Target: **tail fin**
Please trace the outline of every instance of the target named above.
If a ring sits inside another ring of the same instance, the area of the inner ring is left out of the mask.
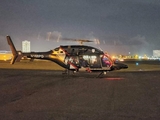
[[[18,57],[18,53],[12,41],[10,36],[6,36],[8,43],[10,46],[10,48],[12,52],[13,56],[11,61],[10,64],[14,64]]]

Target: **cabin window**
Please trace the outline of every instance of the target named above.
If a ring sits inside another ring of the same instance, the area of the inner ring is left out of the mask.
[[[84,55],[80,57],[79,58],[79,62],[81,66],[85,67],[89,67],[89,66],[93,68],[96,67],[100,67],[101,66],[99,58],[95,55]]]
[[[83,55],[83,59],[87,61],[88,63],[93,64],[99,62],[97,60],[97,56],[95,55],[90,55],[92,56],[87,55]]]
[[[89,65],[89,58],[91,58],[87,55],[84,55],[79,57],[79,62],[80,66],[84,67],[88,67]]]
[[[84,55],[83,58],[83,59],[88,60],[89,60],[89,56],[88,55]]]
[[[79,64],[79,61],[77,56],[67,56],[65,59],[65,63],[67,64],[69,62],[75,65]]]
[[[90,56],[90,63],[92,64],[96,64],[97,62],[97,56]]]

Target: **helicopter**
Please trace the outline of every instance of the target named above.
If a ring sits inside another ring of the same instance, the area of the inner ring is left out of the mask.
[[[6,36],[6,38],[7,40],[13,55],[12,59],[10,62],[10,64],[14,64],[15,62],[20,61],[23,56],[24,56],[33,60],[34,59],[48,60],[54,62],[62,67],[66,69],[67,73],[69,73],[69,71],[73,71],[74,73],[83,71],[91,73],[94,72],[100,72],[100,74],[96,77],[100,77],[102,74],[106,74],[106,72],[111,71],[123,69],[127,69],[128,67],[127,65],[116,61],[112,60],[110,56],[99,49],[91,46],[82,45],[60,45],[60,46],[48,51],[44,52],[32,52],[24,53],[21,51],[17,51],[14,45],[10,36]],[[78,39],[74,40],[77,41],[81,43],[86,42],[92,42],[89,40],[85,40],[81,39],[77,40]]]

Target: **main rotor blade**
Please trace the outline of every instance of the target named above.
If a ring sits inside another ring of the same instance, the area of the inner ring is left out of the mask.
[[[73,41],[82,42],[94,42],[94,41],[86,39],[79,39],[67,38],[61,38],[61,40]]]

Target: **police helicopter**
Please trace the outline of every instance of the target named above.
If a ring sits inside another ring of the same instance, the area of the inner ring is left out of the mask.
[[[96,77],[100,77],[102,74],[106,74],[107,71],[112,71],[117,70],[124,69],[128,68],[128,66],[119,62],[114,62],[116,61],[112,60],[110,56],[99,49],[91,46],[82,45],[84,41],[85,42],[92,42],[91,40],[75,39],[72,40],[77,41],[81,43],[81,45],[62,45],[52,50],[44,52],[34,52],[24,53],[20,51],[17,51],[12,41],[10,36],[6,36],[6,38],[7,40],[13,55],[12,59],[10,63],[10,64],[14,64],[17,60],[18,61],[24,56],[31,59],[37,59],[48,60],[56,63],[67,70],[68,71],[78,72],[83,71],[91,73],[92,72],[100,72],[100,74]]]

